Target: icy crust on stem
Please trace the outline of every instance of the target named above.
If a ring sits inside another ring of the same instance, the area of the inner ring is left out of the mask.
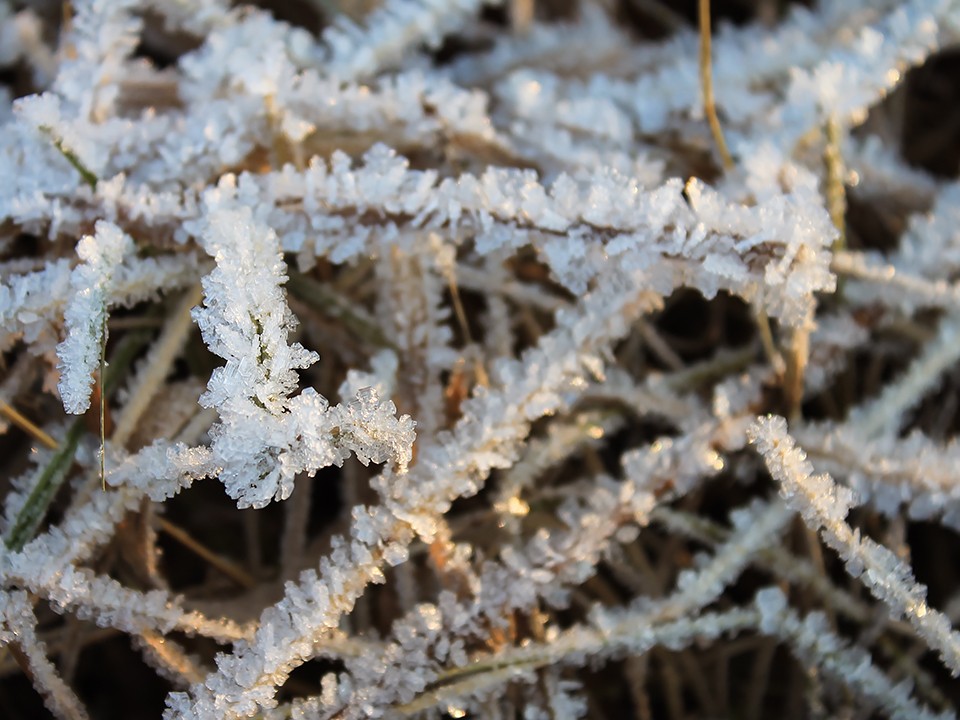
[[[933,207],[927,212],[912,215],[897,250],[891,259],[894,266],[900,271],[922,276],[926,279],[948,279],[955,276],[960,263],[960,242],[957,238],[956,230],[960,219],[960,182],[952,182],[944,186],[936,195]]]
[[[629,269],[644,270],[652,282],[651,289],[665,295],[683,284],[698,288],[708,298],[725,289],[758,304],[790,326],[804,323],[813,308],[813,293],[834,289],[829,250],[836,233],[808,174],[793,168],[802,177],[788,193],[770,187],[754,207],[733,201],[697,180],[684,184],[676,179],[650,190],[640,181],[611,170],[562,175],[549,185],[541,183],[534,172],[492,167],[481,174],[442,179],[433,171],[410,170],[408,161],[380,144],[365,154],[363,164],[355,167],[344,153],[335,152],[329,164],[316,158],[302,175],[290,168],[260,177],[241,176],[237,195],[247,203],[266,206],[271,225],[279,229],[286,251],[325,256],[337,263],[350,261],[396,240],[402,226],[446,232],[459,242],[472,236],[476,253],[487,254],[533,245],[561,283],[581,295],[608,261],[620,262]],[[373,212],[383,218],[379,224],[355,223],[356,217]],[[310,219],[278,209],[298,201]],[[310,234],[318,238],[308,245]]]
[[[772,587],[757,592],[754,603],[759,615],[757,626],[760,632],[777,637],[789,645],[801,660],[812,663],[829,675],[842,678],[866,700],[880,707],[892,718],[899,720],[946,720],[957,717],[953,712],[934,713],[911,697],[912,686],[908,679],[894,685],[873,663],[868,652],[856,647],[850,648],[832,629],[824,613],[814,612],[802,619],[788,604],[787,599],[780,588]]]
[[[57,344],[53,337],[57,318],[66,312],[65,308],[77,300],[73,283],[74,275],[80,268],[71,270],[69,259],[61,259],[49,263],[43,270],[7,277],[0,286],[0,349],[7,349],[19,337],[39,355]],[[202,264],[195,254],[140,258],[128,253],[120,264],[113,266],[110,281],[103,289],[107,307],[123,306],[128,307],[140,302],[156,298],[160,293],[178,289],[197,279]]]
[[[666,439],[628,452],[621,459],[628,476],[622,483],[605,476],[592,478],[585,495],[569,495],[556,512],[563,527],[549,531],[544,527],[522,546],[505,546],[498,560],[485,560],[476,572],[468,563],[471,549],[464,544],[451,552],[471,596],[463,600],[451,592],[442,592],[436,604],[419,604],[391,628],[392,642],[383,648],[382,661],[374,666],[360,658],[345,663],[351,675],[336,703],[328,703],[323,712],[326,718],[341,712],[343,718],[373,717],[388,713],[391,707],[411,701],[439,678],[443,665],[466,669],[471,664],[465,648],[484,639],[490,627],[507,628],[512,611],[529,611],[542,601],[557,609],[569,606],[570,591],[595,574],[596,567],[615,541],[628,542],[647,524],[653,507],[690,490],[693,474],[712,474],[724,467],[712,445],[726,434],[733,435],[733,449],[743,445],[743,434],[721,429],[716,421],[703,428],[688,442],[673,444]],[[678,482],[670,492],[663,492],[678,478],[691,477],[687,487]],[[758,518],[746,512],[743,527]]]
[[[376,387],[354,387],[354,396],[334,408],[311,387],[290,398],[298,383],[297,370],[310,366],[320,356],[286,339],[296,323],[281,286],[287,279],[276,233],[233,200],[233,187],[228,177],[207,199],[207,212],[200,225],[205,248],[215,258],[216,268],[202,280],[205,304],[193,313],[209,349],[228,362],[213,372],[200,404],[218,410],[222,421],[211,431],[213,452],[221,468],[219,474],[229,494],[242,507],[260,507],[290,495],[296,473],[310,473],[332,464],[341,465],[352,452],[364,463],[393,461],[403,473],[411,457],[415,423],[407,416],[396,418],[396,408],[390,399],[381,400]]]
[[[126,74],[128,57],[135,51],[143,20],[132,11],[140,5],[139,0],[78,0],[74,5],[68,41],[72,49],[60,66],[53,89],[62,97],[73,116],[97,122],[116,112],[114,105],[118,94],[118,83]]]
[[[276,235],[269,227],[255,221],[249,208],[237,207],[212,207],[205,218],[204,247],[217,263],[216,268],[202,280],[204,306],[194,311],[194,317],[210,350],[227,361],[227,365],[214,371],[201,402],[205,406],[219,409],[223,415],[244,415],[256,407],[277,416],[284,411],[288,396],[295,388],[298,380],[296,370],[308,367],[320,358],[317,354],[306,350],[299,343],[287,344],[287,335],[294,328],[295,320],[287,305],[282,285],[286,280],[285,268]]]
[[[612,341],[627,332],[628,320],[652,308],[656,302],[636,289],[638,278],[609,270],[602,283],[573,310],[558,314],[557,327],[519,360],[501,361],[493,378],[498,388],[478,395],[465,403],[464,414],[451,433],[441,433],[420,450],[417,463],[403,476],[387,471],[371,482],[383,500],[377,508],[354,507],[349,540],[335,538],[333,552],[321,561],[319,574],[312,570],[302,574],[299,583],[287,583],[285,597],[263,613],[255,639],[230,656],[218,656],[218,672],[209,676],[203,685],[194,685],[189,695],[171,693],[165,718],[240,718],[276,704],[275,693],[293,668],[314,656],[316,644],[340,622],[369,583],[384,581],[383,567],[407,561],[409,545],[418,534],[426,541],[434,540],[440,519],[457,497],[476,494],[493,468],[510,466],[533,421],[565,407],[586,389],[585,376],[602,371],[602,354]]]
[[[912,520],[933,520],[941,517],[943,524],[960,532],[960,488],[955,479],[956,468],[960,465],[960,444],[955,439],[945,443],[936,442],[916,431],[903,438],[887,437],[868,441],[854,426],[846,424],[838,427],[833,425],[815,426],[797,431],[798,440],[823,468],[828,469],[834,476],[844,478],[863,504],[869,503],[885,516],[894,517],[904,509]]]
[[[72,690],[61,677],[53,663],[48,659],[46,646],[37,636],[37,620],[30,597],[26,592],[16,591],[0,597],[0,641],[4,644],[15,642],[27,663],[33,680],[43,696],[47,709],[57,717],[72,720],[84,720],[89,717],[85,709]]]
[[[685,284],[696,288],[709,298],[724,289],[762,306],[768,314],[792,326],[803,324],[813,308],[813,293],[833,289],[829,250],[836,232],[808,180],[783,193],[769,187],[755,205],[747,206],[696,181],[685,185],[676,179],[649,190],[643,180],[607,170],[562,175],[546,185],[533,172],[502,168],[441,179],[435,171],[410,170],[408,161],[380,144],[367,152],[362,165],[354,166],[346,155],[335,151],[329,165],[316,157],[302,173],[291,166],[262,176],[241,175],[235,191],[238,200],[257,209],[257,218],[277,231],[283,250],[297,253],[305,265],[314,257],[327,257],[335,263],[351,262],[399,241],[405,228],[442,231],[459,244],[472,237],[476,253],[491,254],[532,244],[560,282],[579,295],[593,276],[610,260],[648,270],[655,290],[665,295]],[[180,234],[201,234],[189,196],[160,216],[141,203],[144,188],[111,185],[110,203],[125,213],[137,214],[152,225],[186,220]],[[356,221],[373,214],[375,221]]]
[[[437,48],[445,35],[461,27],[464,21],[477,13],[483,3],[479,0],[395,0],[379,6],[366,20],[365,27],[361,28],[341,14],[336,23],[324,31],[322,38],[326,46],[323,61],[325,69],[330,75],[343,79],[352,79],[370,75],[401,60],[407,50],[417,44],[424,44],[432,48]],[[493,5],[502,4],[503,0],[494,0]]]
[[[761,134],[774,140],[781,148],[790,149],[807,133],[835,114],[845,123],[862,123],[868,110],[900,82],[907,69],[960,38],[960,5],[954,0],[912,0],[908,2],[829,2],[817,13],[795,6],[785,21],[771,32],[755,24],[736,29],[721,29],[713,43],[715,95],[736,149],[742,139],[753,143]],[[539,69],[518,69],[495,86],[493,92],[509,115],[542,125],[543,132],[554,133],[558,124],[624,143],[635,134],[658,133],[703,117],[695,38],[683,32],[666,43],[673,52],[657,54],[658,47],[635,60],[641,72],[625,79],[599,72],[584,78],[567,79]]]
[[[780,417],[771,416],[759,419],[749,430],[749,437],[763,457],[769,471],[781,485],[781,493],[791,509],[799,512],[808,526],[818,531],[826,543],[841,555],[850,574],[862,580],[873,595],[887,605],[893,618],[905,617],[930,646],[938,651],[943,662],[954,675],[960,674],[960,634],[953,630],[947,617],[926,603],[926,587],[917,583],[910,568],[887,548],[853,530],[845,519],[856,498],[850,489],[837,486],[828,474],[816,474],[804,451],[797,447],[787,431],[786,421]]]
[[[71,414],[79,414],[88,410],[94,372],[101,359],[101,346],[106,340],[103,335],[106,319],[108,298],[118,266],[134,249],[133,240],[116,226],[106,222],[99,222],[94,235],[85,237],[77,244],[77,254],[81,262],[72,272],[70,278],[71,297],[64,311],[64,320],[67,336],[57,347],[61,377],[58,387],[65,409]]]
[[[763,185],[763,195],[751,206],[696,181],[685,184],[676,179],[650,189],[645,181],[610,169],[562,174],[547,185],[532,171],[492,167],[481,173],[442,178],[434,171],[411,170],[408,161],[384,145],[375,145],[356,166],[346,154],[335,151],[329,163],[315,157],[303,172],[288,165],[282,170],[221,181],[219,193],[233,193],[241,204],[257,208],[256,219],[276,231],[284,251],[297,253],[304,265],[321,256],[337,263],[352,262],[400,242],[406,229],[443,232],[457,245],[472,237],[475,253],[491,254],[533,245],[559,281],[575,293],[583,293],[592,278],[609,260],[647,271],[656,283],[651,288],[665,295],[685,284],[696,288],[709,298],[724,289],[762,306],[768,314],[792,326],[804,323],[813,307],[813,293],[833,289],[829,249],[836,234],[809,173],[791,165],[788,172],[800,178],[784,192],[774,182]],[[102,181],[98,189],[115,209],[161,227],[173,221],[184,222],[180,235],[203,235],[195,203],[188,195],[158,215],[142,202],[144,188],[126,183],[111,184],[109,191]],[[769,155],[756,162],[758,173],[774,179],[781,165]]]
[[[0,550],[0,577],[5,587],[19,587],[47,600],[58,613],[68,610],[103,627],[113,627],[135,635],[149,629],[167,633],[173,630],[207,636],[222,642],[231,642],[246,635],[246,631],[230,621],[210,619],[184,608],[180,599],[163,590],[140,592],[82,566],[99,547],[110,541],[118,525],[130,512],[139,508],[145,495],[158,502],[173,496],[197,479],[214,472],[209,450],[156,443],[131,456],[115,458],[107,478],[108,484],[117,488],[107,492],[95,492],[86,503],[69,510],[63,521],[27,543],[21,551]]]
[[[594,627],[576,626],[568,631],[552,633],[546,642],[529,644],[503,652],[496,658],[474,657],[475,672],[424,694],[420,701],[404,706],[406,710],[450,707],[452,702],[480,713],[486,706],[482,700],[497,686],[511,682],[532,682],[540,676],[531,673],[536,668],[582,663],[585,658],[619,657],[625,654],[642,655],[657,646],[676,650],[698,646],[724,636],[753,631],[776,638],[787,645],[799,659],[812,665],[829,677],[843,680],[869,708],[878,708],[895,720],[948,720],[956,716],[949,709],[937,714],[913,698],[908,679],[894,685],[864,650],[850,646],[831,629],[824,614],[815,611],[802,618],[788,604],[782,590],[772,587],[760,590],[748,606],[720,612],[711,612],[675,620],[652,617],[644,608],[621,610],[596,609],[593,616]],[[329,697],[304,704],[317,714]]]

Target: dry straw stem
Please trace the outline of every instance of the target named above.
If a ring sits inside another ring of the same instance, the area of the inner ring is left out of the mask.
[[[192,537],[185,531],[164,518],[160,517],[156,521],[160,529],[179,543],[201,558],[243,588],[250,589],[256,586],[256,582],[252,576],[235,563],[210,550]]]
[[[808,351],[808,328],[793,330],[786,362],[775,345],[769,319],[765,311],[761,309],[757,313],[757,325],[762,345],[777,374],[783,377],[785,403],[792,418],[797,415],[802,397],[803,380]],[[720,156],[723,168],[728,171],[733,169],[735,164],[724,137],[716,107],[713,84],[712,61],[712,36],[710,10],[710,0],[699,0],[698,12],[699,24],[699,65],[703,107],[717,151]]]
[[[52,449],[57,447],[57,441],[41,428],[35,424],[15,408],[4,401],[0,399],[0,413],[9,420],[15,424],[32,437],[48,448]]]
[[[731,170],[734,166],[734,162],[726,143],[717,113],[714,95],[712,65],[712,36],[710,11],[711,5],[710,0],[699,0],[698,10],[699,26],[699,63],[703,100],[703,111],[706,116],[715,145],[724,169]]]
[[[142,415],[146,412],[153,397],[160,391],[174,361],[181,351],[187,337],[193,326],[190,313],[192,308],[200,302],[202,295],[200,284],[195,284],[183,296],[169,317],[160,336],[147,352],[147,364],[137,372],[128,389],[129,397],[122,410],[117,416],[116,425],[110,437],[111,443],[119,447],[124,447],[132,436]]]
[[[826,122],[824,133],[826,142],[824,146],[825,190],[828,211],[834,224],[839,232],[834,245],[834,252],[846,250],[846,219],[847,205],[845,181],[845,175],[846,171],[841,148],[841,144],[844,134],[839,121],[836,116],[831,116]]]

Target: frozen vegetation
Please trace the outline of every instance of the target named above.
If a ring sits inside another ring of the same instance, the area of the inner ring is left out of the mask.
[[[54,716],[188,719],[424,717],[558,719],[585,717],[953,717],[959,694],[960,449],[957,445],[960,327],[960,184],[906,164],[895,125],[909,72],[960,41],[960,0],[835,0],[807,8],[766,1],[745,25],[717,24],[708,53],[696,24],[660,2],[513,2],[501,9],[473,0],[316,1],[297,23],[221,0],[75,0],[68,5],[0,1],[0,405],[4,421],[0,566],[0,671],[26,674]],[[92,690],[91,664],[120,645],[130,655]],[[122,685],[142,686],[143,705],[121,706]]]

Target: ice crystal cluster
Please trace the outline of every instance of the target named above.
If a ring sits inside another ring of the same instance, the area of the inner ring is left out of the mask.
[[[0,668],[7,679],[22,671],[56,717],[272,718],[885,717],[951,718],[960,693],[960,589],[955,568],[960,527],[960,451],[955,440],[960,339],[960,184],[906,164],[894,125],[910,72],[960,43],[960,0],[824,0],[809,7],[765,2],[745,25],[716,24],[707,56],[695,23],[661,2],[420,0],[305,3],[301,18],[220,0],[77,0],[61,6],[0,0],[0,405],[4,419],[0,575]],[[729,157],[711,131],[708,74]],[[137,705],[122,705],[123,686],[143,687]]]

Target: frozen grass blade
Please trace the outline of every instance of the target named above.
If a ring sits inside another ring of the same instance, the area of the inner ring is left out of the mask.
[[[21,550],[35,535],[50,505],[71,469],[78,446],[87,430],[84,418],[78,418],[72,422],[54,455],[38,474],[36,482],[26,501],[6,535],[5,542],[7,548],[16,551]],[[116,388],[132,362],[149,338],[146,333],[131,333],[121,340],[111,360],[101,395],[109,396]],[[101,474],[105,471],[101,464]]]

